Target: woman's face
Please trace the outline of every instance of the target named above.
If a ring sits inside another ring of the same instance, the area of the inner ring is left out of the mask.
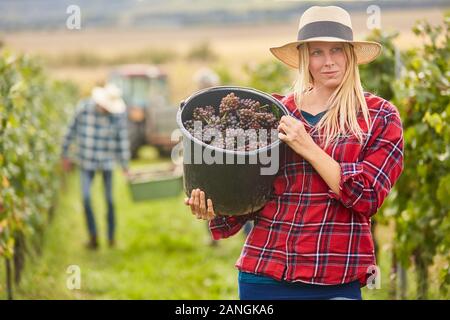
[[[309,70],[314,80],[314,87],[325,87],[331,90],[335,89],[342,81],[347,65],[343,44],[338,42],[313,42],[308,43],[309,59]]]

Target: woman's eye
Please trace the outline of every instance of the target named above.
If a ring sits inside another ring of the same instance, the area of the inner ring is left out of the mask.
[[[337,47],[332,49],[334,53],[335,52],[339,52],[343,50],[342,49],[341,47]]]
[[[319,55],[320,53],[320,51],[318,50],[316,50],[312,52],[312,55]]]

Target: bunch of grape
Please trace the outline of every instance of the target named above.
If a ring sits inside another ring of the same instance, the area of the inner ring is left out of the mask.
[[[223,122],[225,126],[225,128],[236,129],[240,127],[239,124],[239,119],[237,115],[232,115],[234,114],[226,116]]]
[[[183,122],[183,124],[187,131],[188,130],[189,132],[194,129],[194,120],[187,120]]]
[[[247,109],[257,112],[261,106],[260,107],[260,102],[256,101],[252,99],[240,99],[241,110],[242,109]]]
[[[264,147],[271,143],[271,137],[270,130],[278,128],[279,120],[268,105],[261,106],[260,102],[250,99],[241,99],[232,92],[223,98],[218,108],[218,115],[214,106],[205,106],[197,107],[193,110],[192,119],[183,122],[185,128],[195,137],[202,137],[202,141],[213,146],[224,149],[243,151],[249,151]],[[268,132],[264,136],[268,139],[260,139],[261,128]],[[244,138],[245,143],[241,144]],[[240,141],[237,137],[240,137]]]
[[[254,119],[255,112],[250,109],[242,109],[238,111],[239,119],[239,124],[241,128],[245,129],[249,129]]]
[[[231,93],[224,97],[221,101],[219,108],[219,114],[222,118],[222,116],[226,116],[227,114],[231,114],[237,110],[239,108],[240,104],[240,100],[232,91]]]
[[[201,121],[207,124],[210,123],[210,119],[215,115],[215,111],[214,107],[210,106],[205,106],[207,107],[199,107],[194,109],[193,114],[193,120],[196,121]]]
[[[255,120],[258,123],[264,128],[271,129],[276,129],[278,125],[278,121],[272,113],[260,112],[254,114]]]

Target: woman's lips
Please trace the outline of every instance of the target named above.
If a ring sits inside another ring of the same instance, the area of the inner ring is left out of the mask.
[[[337,73],[337,71],[333,71],[331,72],[322,72],[322,74],[329,75],[333,75]]]

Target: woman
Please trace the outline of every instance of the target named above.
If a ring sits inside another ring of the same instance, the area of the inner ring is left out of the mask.
[[[403,168],[403,136],[401,120],[396,107],[384,99],[363,91],[359,77],[358,64],[371,62],[379,55],[382,46],[377,43],[353,41],[350,17],[346,11],[336,6],[322,7],[314,6],[305,11],[300,20],[298,40],[280,47],[271,48],[271,52],[284,63],[300,70],[294,93],[285,96],[275,95],[291,112],[291,116],[282,116],[279,127],[279,137],[288,146],[281,155],[281,165],[273,185],[273,194],[264,207],[256,213],[239,216],[215,216],[212,201],[198,188],[184,201],[198,218],[210,220],[210,229],[214,239],[226,238],[238,232],[247,220],[254,220],[254,227],[248,237],[236,265],[239,270],[239,293],[241,299],[361,299],[361,287],[365,286],[376,264],[372,236],[370,230],[371,216],[375,214],[399,177]]]

